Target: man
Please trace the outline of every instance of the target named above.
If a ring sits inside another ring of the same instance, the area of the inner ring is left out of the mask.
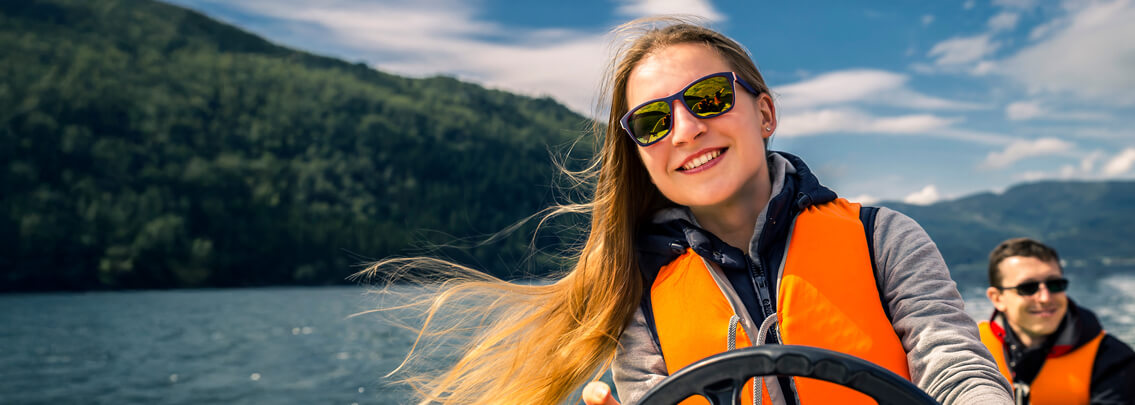
[[[990,286],[986,292],[995,309],[990,321],[979,324],[982,340],[991,351],[1002,373],[1014,385],[1017,404],[1135,404],[1135,352],[1121,341],[1105,332],[1092,312],[1073,303],[1065,293],[1068,283],[1055,250],[1039,242],[1024,237],[1004,241],[991,252],[989,264]]]

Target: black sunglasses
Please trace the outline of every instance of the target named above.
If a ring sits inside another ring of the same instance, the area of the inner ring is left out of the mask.
[[[621,118],[620,123],[622,127],[638,145],[645,147],[655,143],[668,135],[671,129],[673,120],[671,103],[676,100],[681,100],[686,109],[695,116],[701,119],[706,119],[724,114],[733,108],[735,91],[734,83],[740,83],[743,88],[755,95],[761,94],[733,72],[720,72],[697,79],[678,92],[666,97],[647,101],[631,109]]]
[[[1058,279],[1054,279],[1046,280],[1042,282],[1038,281],[1025,282],[1011,287],[1000,287],[999,289],[1004,290],[1015,289],[1018,295],[1025,296],[1030,296],[1038,292],[1041,284],[1044,284],[1047,290],[1051,293],[1057,293],[1064,292],[1067,288],[1070,281],[1064,278],[1060,278]]]

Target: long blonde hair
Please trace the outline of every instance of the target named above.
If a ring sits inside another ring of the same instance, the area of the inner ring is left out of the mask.
[[[616,35],[629,38],[614,53],[602,94],[609,94],[609,115],[605,125],[596,121],[592,131],[602,146],[593,164],[585,171],[569,173],[575,179],[584,179],[583,186],[595,185],[590,203],[553,207],[545,218],[564,213],[590,214],[590,230],[569,271],[556,282],[545,285],[528,285],[505,282],[479,272],[436,259],[390,259],[375,263],[359,274],[395,274],[397,279],[439,280],[422,274],[423,269],[439,269],[444,280],[435,293],[419,303],[427,303],[418,337],[406,361],[412,360],[424,338],[452,335],[470,335],[454,365],[435,374],[405,378],[421,396],[421,403],[466,404],[534,403],[543,404],[561,403],[586,382],[599,376],[610,367],[620,335],[637,308],[644,288],[636,260],[634,235],[636,228],[660,208],[672,205],[652,183],[638,155],[637,146],[622,130],[618,121],[627,110],[626,87],[631,70],[650,53],[678,43],[702,43],[718,51],[739,76],[763,93],[769,90],[746,50],[737,42],[711,29],[677,18],[650,18],[632,21],[616,29]],[[473,300],[479,304],[463,309],[454,303]]]

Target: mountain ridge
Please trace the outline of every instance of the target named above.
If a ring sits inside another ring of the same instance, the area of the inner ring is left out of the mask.
[[[1031,237],[1054,247],[1068,265],[1100,274],[1109,274],[1135,268],[1135,262],[1127,263],[1135,257],[1135,181],[1114,180],[1106,181],[1067,181],[1047,180],[1013,185],[1001,193],[982,192],[925,206],[893,202],[882,202],[878,204],[900,211],[918,221],[935,241],[956,276],[972,281],[976,279],[985,280],[985,269],[989,252],[1001,241],[1013,237]]]

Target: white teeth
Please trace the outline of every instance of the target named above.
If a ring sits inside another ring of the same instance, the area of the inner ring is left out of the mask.
[[[720,150],[715,150],[706,153],[692,160],[682,167],[685,170],[690,170],[701,166],[710,161],[714,159],[720,155]]]

